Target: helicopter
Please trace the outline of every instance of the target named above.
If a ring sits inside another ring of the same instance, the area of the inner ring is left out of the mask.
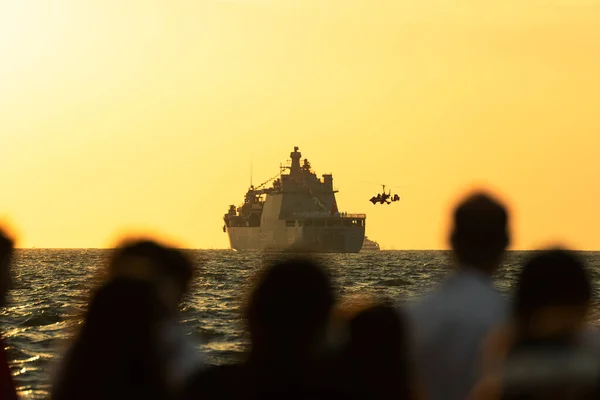
[[[378,203],[383,204],[385,203],[389,205],[391,202],[395,202],[400,200],[400,197],[396,194],[392,195],[390,190],[387,194],[385,191],[385,185],[382,185],[383,191],[382,189],[382,193],[376,194],[378,195],[372,197],[369,201],[373,203],[374,205]]]

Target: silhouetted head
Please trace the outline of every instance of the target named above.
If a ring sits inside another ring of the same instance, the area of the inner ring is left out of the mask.
[[[161,332],[167,320],[169,313],[154,284],[137,279],[115,278],[104,285],[92,296],[83,324],[67,357],[64,368],[54,389],[53,398],[64,400],[79,398],[100,399],[123,398],[164,398],[166,393],[165,358]]]
[[[454,213],[454,225],[451,237],[451,242],[455,255],[460,263],[465,266],[474,267],[487,272],[493,272],[499,262],[509,243],[508,220],[508,214],[504,206],[486,194],[477,193],[470,196],[458,205]]]
[[[350,387],[370,398],[412,398],[413,376],[408,348],[408,329],[405,316],[391,304],[384,303],[371,306],[359,312],[348,321],[349,341],[342,358],[340,367]]]
[[[186,291],[193,275],[193,264],[181,251],[167,247],[150,240],[140,240],[126,243],[115,251],[109,264],[109,277],[127,277],[155,282],[161,289],[161,293],[172,309],[176,309]]]
[[[324,333],[334,300],[332,285],[329,277],[322,266],[306,258],[292,258],[276,263],[263,271],[249,299],[247,311],[247,318],[252,338],[254,354],[263,352],[296,353],[310,353],[318,343]]]
[[[162,302],[154,283],[120,277],[109,281],[97,290],[91,299],[85,319],[85,324],[82,333],[89,339],[97,338],[100,342],[107,342],[100,339],[112,339],[119,341],[127,337],[134,337],[146,330],[151,334],[166,317],[167,313],[166,305]]]
[[[590,306],[592,292],[591,283],[583,262],[572,252],[559,249],[555,249],[542,252],[533,256],[524,266],[520,274],[515,294],[513,313],[518,325],[527,334],[537,335],[570,334],[577,332],[583,323]]]
[[[393,361],[397,360],[400,351],[405,351],[406,329],[402,320],[400,319],[399,312],[390,305],[384,304],[378,304],[361,311],[349,321],[349,330],[351,341],[351,345],[356,353],[363,357],[368,358],[377,359],[382,362]]]
[[[0,229],[0,307],[2,307],[5,303],[6,296],[11,287],[12,282],[11,275],[11,260],[14,249],[14,242]]]

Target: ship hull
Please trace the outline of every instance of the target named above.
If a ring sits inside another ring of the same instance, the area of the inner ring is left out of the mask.
[[[362,249],[365,229],[361,227],[342,228],[288,227],[282,229],[274,236],[272,231],[263,231],[258,227],[230,227],[228,231],[231,248],[237,251],[293,251],[311,253],[357,253]]]

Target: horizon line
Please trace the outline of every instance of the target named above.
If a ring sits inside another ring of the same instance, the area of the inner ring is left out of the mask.
[[[15,250],[114,250],[119,247],[15,247]],[[427,248],[421,249],[416,248],[412,249],[392,249],[368,250],[364,252],[373,253],[383,251],[452,251],[452,249],[445,249],[441,248],[435,249]],[[239,252],[229,248],[200,248],[178,247],[172,247],[179,250],[225,251],[230,251]],[[549,246],[551,247],[511,249],[505,251],[507,252],[543,251],[555,247],[557,246]],[[580,252],[600,252],[600,248],[596,249],[581,249],[565,248],[566,250]],[[257,250],[255,251],[243,251],[239,253],[261,252]],[[324,254],[337,254],[337,253],[321,253]],[[338,253],[343,255],[345,253]]]

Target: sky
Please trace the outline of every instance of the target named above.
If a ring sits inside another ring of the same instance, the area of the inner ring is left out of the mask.
[[[454,203],[470,190],[483,187],[499,196],[511,208],[512,249],[528,249],[557,244],[588,250],[600,250],[600,117],[600,0],[489,1],[407,0],[126,0],[2,0],[0,4],[0,219],[17,236],[20,247],[111,247],[126,235],[150,235],[187,248],[228,248],[222,218],[230,204],[240,204],[250,182],[250,165],[255,184],[274,176],[296,145],[318,173],[333,173],[340,211],[367,213],[367,235],[386,249],[446,249],[449,218]],[[392,205],[374,206],[367,200],[380,189],[385,183],[402,198]]]

